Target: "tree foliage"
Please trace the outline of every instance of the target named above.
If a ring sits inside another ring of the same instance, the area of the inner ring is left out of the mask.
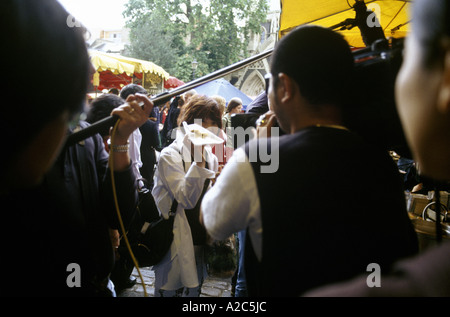
[[[260,26],[265,20],[268,8],[266,0],[129,0],[123,15],[127,20],[127,26],[130,30],[130,40],[129,53],[134,57],[149,60],[165,68],[168,72],[184,81],[192,80],[192,72],[191,63],[195,58],[198,62],[197,77],[224,67],[247,57],[247,48],[251,35],[260,33]]]

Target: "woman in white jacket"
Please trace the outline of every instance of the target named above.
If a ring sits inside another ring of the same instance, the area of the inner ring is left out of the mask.
[[[202,283],[206,274],[206,266],[204,260],[204,249],[202,245],[194,245],[190,226],[186,216],[186,212],[191,212],[194,207],[199,205],[206,180],[215,178],[218,167],[217,157],[212,153],[210,145],[195,146],[190,142],[189,137],[181,126],[184,121],[188,124],[200,124],[205,128],[216,127],[221,128],[221,120],[220,113],[217,103],[212,99],[206,96],[196,95],[182,109],[178,119],[179,128],[176,139],[172,144],[161,151],[157,169],[155,173],[155,186],[152,192],[159,210],[162,215],[167,219],[174,199],[178,202],[173,229],[174,239],[169,251],[160,263],[154,266],[155,276],[155,297],[163,297],[186,296],[194,297],[200,295]]]

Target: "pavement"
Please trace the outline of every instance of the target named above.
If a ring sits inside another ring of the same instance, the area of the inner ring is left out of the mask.
[[[231,297],[231,278],[226,278],[215,276],[209,275],[205,280],[201,292],[201,297]],[[137,279],[137,283],[132,288],[126,289],[116,295],[119,297],[145,297],[145,293],[140,277],[136,268],[135,268],[131,275]],[[149,297],[154,297],[154,284],[155,276],[154,271],[151,270],[151,266],[147,268],[140,268],[140,271],[143,278],[146,289],[147,295]]]

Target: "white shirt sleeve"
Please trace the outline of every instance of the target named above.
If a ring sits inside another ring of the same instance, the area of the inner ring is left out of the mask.
[[[142,135],[139,130],[140,129],[136,129],[130,136],[128,140],[129,142],[129,155],[132,163],[132,167],[135,173],[137,178],[142,178],[141,174],[139,169],[141,168],[143,164],[141,160],[140,149],[142,139]]]
[[[215,184],[206,194],[203,199],[201,207],[203,216],[203,221],[206,228],[211,237],[218,240],[222,240],[228,237],[233,233],[241,231],[248,228],[251,241],[257,258],[261,261],[262,247],[262,224],[260,212],[260,203],[257,186],[251,165],[243,149],[239,148],[233,154],[230,160],[225,166]]]
[[[193,163],[187,162],[183,163],[182,158],[177,148],[173,145],[166,148],[161,152],[154,179],[155,185],[152,191],[157,207],[162,215],[167,219],[173,200],[177,200],[179,208],[186,209],[190,209],[194,208],[202,192],[206,178],[215,178],[215,170],[217,170],[217,160],[214,160],[215,157],[209,151],[207,155],[207,160],[211,169],[200,167],[194,162]],[[184,164],[186,164],[187,171],[185,172]]]

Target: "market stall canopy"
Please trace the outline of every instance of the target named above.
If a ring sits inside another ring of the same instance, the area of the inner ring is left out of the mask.
[[[170,76],[163,68],[149,61],[142,60],[128,57],[126,57],[119,55],[112,55],[112,57],[118,60],[118,61],[134,65],[135,67],[135,73],[151,73],[163,78],[164,80],[169,78]]]
[[[252,102],[252,99],[245,94],[226,80],[222,78],[214,80],[194,88],[198,94],[203,94],[209,96],[218,95],[223,97],[228,103],[233,97],[237,97],[242,100],[244,108]]]
[[[114,74],[122,74],[124,73],[131,77],[135,70],[135,65],[121,61],[113,57],[97,51],[89,50],[89,53],[92,65],[97,72],[109,71]]]
[[[89,54],[94,67],[100,71],[109,70],[115,74],[124,72],[128,75],[135,73],[152,73],[157,75],[163,78],[164,80],[169,78],[170,76],[163,68],[149,61],[142,60],[123,56],[115,54],[110,54],[97,51],[93,50],[89,50]]]
[[[175,88],[184,85],[185,83],[177,78],[172,76],[169,77],[169,78],[164,81],[164,88],[168,89],[173,88]]]
[[[356,0],[281,0],[282,9],[280,19],[280,32],[279,36],[282,37],[295,27],[305,24],[310,24],[319,25],[325,27],[332,27],[346,20],[355,18],[355,12],[352,7]],[[409,5],[412,0],[365,0],[367,8],[375,13],[385,34],[386,38],[390,37],[401,38],[406,36],[409,30]],[[340,32],[344,36],[351,46],[358,47],[365,47],[358,27],[355,27],[350,30],[344,30],[334,29]]]
[[[151,62],[123,56],[116,54],[110,54],[93,50],[89,50],[89,54],[91,59],[92,64],[99,75],[100,82],[96,85],[100,89],[118,88],[119,89],[127,84],[134,83],[140,84],[150,92],[155,93],[162,89],[162,82],[170,77],[168,73],[161,67]]]

